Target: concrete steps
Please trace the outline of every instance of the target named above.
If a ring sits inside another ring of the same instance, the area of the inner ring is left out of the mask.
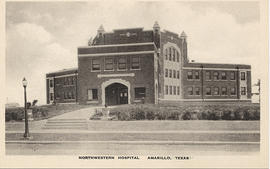
[[[76,129],[76,130],[80,129],[87,130],[88,128],[87,120],[85,119],[49,119],[46,123],[42,129]]]

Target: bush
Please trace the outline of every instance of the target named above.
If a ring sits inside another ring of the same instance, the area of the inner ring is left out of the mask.
[[[169,106],[141,104],[142,105],[129,105],[121,106],[111,109],[111,115],[117,117],[118,120],[260,120],[260,111],[258,106],[252,104],[243,106],[239,104],[230,105],[222,104],[196,105],[192,106],[187,104],[188,105],[179,105],[175,106],[171,105]]]
[[[5,111],[5,121],[12,121],[10,120],[18,121],[22,121],[24,118],[24,108],[20,107],[18,108],[7,108]]]

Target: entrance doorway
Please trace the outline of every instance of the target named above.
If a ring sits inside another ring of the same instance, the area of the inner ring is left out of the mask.
[[[113,83],[105,88],[105,104],[109,106],[111,105],[128,104],[128,87],[122,84],[118,83]]]

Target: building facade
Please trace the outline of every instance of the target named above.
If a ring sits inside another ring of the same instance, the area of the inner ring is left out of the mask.
[[[189,61],[187,49],[187,36],[183,31],[181,35],[168,31],[161,31],[158,23],[154,23],[153,30],[143,30],[143,28],[119,29],[112,32],[105,32],[102,26],[98,29],[96,37],[86,46],[78,47],[78,68],[50,73],[46,75],[47,79],[47,103],[68,103],[72,102],[82,104],[115,105],[122,104],[145,103],[151,103],[155,104],[165,101],[176,101],[176,102],[189,101],[251,101],[251,66],[238,64],[221,64],[199,63]]]

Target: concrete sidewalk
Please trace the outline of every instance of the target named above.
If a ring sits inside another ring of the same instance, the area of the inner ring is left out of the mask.
[[[90,117],[95,113],[95,109],[104,108],[101,106],[94,106],[96,107],[91,107],[78,110],[70,112],[57,116],[50,118],[51,119],[85,119],[89,120]]]

